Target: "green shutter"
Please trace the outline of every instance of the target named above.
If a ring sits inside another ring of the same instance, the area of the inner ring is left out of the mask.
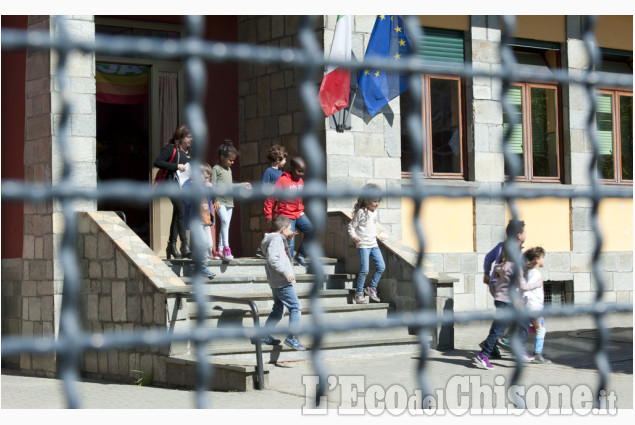
[[[509,145],[511,153],[523,154],[523,131],[522,108],[522,91],[521,87],[510,87],[510,88],[507,94],[508,100],[512,105],[516,107],[516,112],[518,124],[514,128],[510,137]],[[506,111],[504,113],[504,122],[503,126],[504,132],[507,132],[509,125]]]
[[[599,94],[597,98],[597,110],[596,114],[598,146],[600,155],[611,155],[613,150],[613,114],[612,107],[613,97],[608,94]]]
[[[441,63],[464,64],[464,41],[462,32],[429,28],[423,28],[424,33],[419,44],[419,56],[426,61]]]

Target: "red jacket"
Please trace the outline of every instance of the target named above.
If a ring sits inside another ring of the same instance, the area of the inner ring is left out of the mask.
[[[304,208],[302,198],[292,199],[284,199],[280,200],[272,198],[267,198],[264,205],[264,210],[265,218],[269,219],[277,216],[282,215],[291,219],[296,220],[302,215]],[[301,178],[295,182],[289,172],[284,172],[277,181],[274,186],[276,190],[283,189],[291,191],[303,190],[303,179]]]

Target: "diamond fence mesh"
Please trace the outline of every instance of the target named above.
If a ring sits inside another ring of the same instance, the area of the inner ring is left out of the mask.
[[[632,304],[609,304],[604,302],[605,280],[599,262],[602,239],[598,224],[598,207],[604,198],[632,198],[632,188],[600,184],[594,160],[588,167],[590,186],[581,188],[519,188],[512,179],[496,191],[477,187],[429,185],[420,177],[421,163],[411,165],[411,185],[375,192],[356,187],[327,185],[323,174],[325,159],[324,149],[318,135],[323,129],[324,116],[317,101],[316,79],[327,64],[345,66],[356,72],[364,66],[408,73],[412,103],[401,107],[410,136],[413,157],[422,157],[421,84],[420,74],[433,71],[437,74],[459,75],[463,78],[490,77],[502,83],[503,110],[512,111],[513,106],[505,99],[510,84],[521,76],[584,87],[591,104],[586,122],[596,160],[598,156],[598,140],[595,129],[596,104],[595,93],[599,84],[632,90],[632,77],[598,73],[594,70],[600,59],[594,34],[595,17],[587,17],[582,37],[592,64],[586,72],[575,76],[563,69],[555,69],[552,76],[536,75],[516,62],[509,43],[515,31],[515,18],[502,17],[506,29],[500,44],[501,67],[485,72],[466,66],[431,66],[414,57],[395,64],[376,59],[340,63],[327,61],[315,31],[314,17],[303,17],[298,34],[299,48],[280,48],[204,40],[204,17],[189,16],[185,18],[186,36],[178,41],[144,37],[96,35],[93,43],[69,37],[66,18],[54,16],[55,36],[48,32],[2,30],[2,49],[53,49],[58,55],[55,83],[59,88],[63,101],[58,133],[63,166],[61,178],[54,184],[29,184],[18,181],[3,181],[2,200],[33,202],[57,200],[63,213],[65,229],[59,255],[64,271],[64,287],[58,337],[32,339],[10,336],[2,337],[2,357],[27,352],[35,354],[57,352],[59,377],[63,380],[69,408],[81,407],[81,397],[77,390],[81,352],[85,350],[102,350],[157,346],[183,341],[194,343],[199,361],[196,386],[196,407],[206,407],[204,397],[212,370],[204,343],[208,341],[241,336],[266,336],[270,330],[237,328],[211,329],[203,327],[203,319],[198,319],[189,331],[171,332],[155,330],[94,334],[82,330],[79,313],[80,271],[75,250],[78,231],[77,217],[72,204],[77,199],[103,200],[123,199],[142,204],[159,197],[200,199],[204,195],[213,195],[219,188],[207,189],[197,182],[188,192],[163,186],[153,190],[148,184],[128,181],[105,181],[93,189],[79,188],[71,177],[74,164],[69,146],[69,113],[72,101],[68,95],[67,60],[70,52],[79,51],[111,56],[123,56],[140,53],[159,59],[182,59],[187,83],[185,118],[194,136],[194,168],[200,163],[209,144],[204,109],[206,77],[205,62],[249,62],[261,64],[282,64],[303,70],[299,91],[306,115],[299,146],[308,165],[302,197],[318,235],[326,228],[325,202],[329,199],[350,198],[362,195],[375,195],[385,198],[411,198],[415,206],[413,224],[419,243],[418,255],[413,277],[420,308],[412,312],[391,314],[387,319],[337,323],[325,321],[323,309],[317,301],[319,284],[325,279],[319,259],[324,257],[323,248],[317,240],[306,241],[307,255],[316,260],[315,279],[310,300],[312,319],[301,324],[296,334],[314,336],[311,359],[320,378],[316,399],[317,404],[326,390],[328,372],[320,345],[325,334],[350,330],[407,326],[418,331],[421,352],[418,379],[424,396],[433,392],[426,375],[427,337],[435,326],[452,323],[465,323],[497,317],[517,321],[528,318],[521,309],[510,309],[505,316],[487,310],[448,315],[437,314],[431,284],[424,273],[425,239],[420,223],[421,203],[429,197],[502,199],[510,207],[512,218],[518,218],[515,200],[543,198],[586,199],[593,205],[591,221],[595,238],[592,256],[592,277],[598,283],[594,302],[588,305],[553,303],[545,307],[544,317],[592,315],[599,330],[594,354],[599,376],[595,400],[606,386],[610,366],[604,349],[608,335],[604,316],[611,312],[632,312]],[[290,194],[255,185],[251,191],[228,189],[237,201],[261,200],[273,195],[288,199]],[[520,164],[508,147],[514,122],[504,136],[504,156],[511,175],[519,175]],[[202,278],[195,277],[192,283],[194,299],[200,311],[206,309]],[[405,23],[412,41],[425,37],[416,17],[408,17]],[[517,361],[511,385],[517,384],[523,365]],[[517,265],[520,254],[510,252]],[[203,242],[193,239],[194,250]]]

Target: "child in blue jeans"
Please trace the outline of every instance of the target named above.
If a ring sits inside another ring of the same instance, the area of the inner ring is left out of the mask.
[[[355,303],[365,303],[364,292],[368,295],[370,299],[376,302],[380,302],[376,289],[379,281],[385,269],[385,263],[379,247],[377,241],[384,239],[377,234],[376,224],[377,220],[377,214],[376,210],[381,202],[380,198],[373,198],[359,197],[354,207],[352,219],[348,226],[348,233],[355,243],[360,257],[360,271],[357,276],[356,283],[356,291],[354,299]],[[369,259],[372,259],[375,264],[375,270],[371,279],[371,283],[369,287],[364,289],[365,280],[369,272]],[[363,189],[379,189],[378,185],[372,184],[367,184]]]
[[[212,254],[213,250],[213,242],[211,228],[214,224],[214,217],[212,207],[212,198],[204,198],[201,201],[197,212],[196,207],[198,205],[192,203],[190,199],[186,198],[183,200],[185,207],[185,227],[189,229],[193,240],[196,233],[198,240],[202,242],[202,246],[197,248],[193,254],[193,259],[201,268],[200,274],[205,277],[212,279],[216,274],[207,269],[207,262]],[[201,165],[202,178],[206,187],[212,187],[210,180],[212,168],[209,164],[205,163]],[[199,213],[200,220],[190,228],[190,222],[192,215]],[[192,179],[190,178],[182,185],[185,190],[192,185]]]
[[[527,270],[527,282],[532,285],[535,281],[543,283],[541,286],[523,293],[523,301],[527,310],[530,315],[530,322],[536,331],[534,350],[534,363],[541,363],[546,364],[552,362],[543,355],[543,349],[546,333],[546,327],[544,319],[541,313],[544,307],[544,283],[539,268],[544,267],[545,259],[545,250],[541,247],[535,247],[525,251],[525,259]]]
[[[265,323],[265,327],[277,325],[283,316],[285,307],[289,310],[289,325],[291,329],[299,324],[301,315],[301,306],[293,285],[295,277],[289,246],[287,241],[295,235],[291,225],[291,220],[287,217],[280,215],[272,221],[272,232],[266,234],[261,244],[262,251],[266,259],[265,268],[269,285],[271,289],[274,302],[272,310]],[[289,334],[283,343],[296,350],[302,351],[306,349],[293,333]],[[270,345],[278,345],[281,341],[269,335],[261,339],[262,343]]]

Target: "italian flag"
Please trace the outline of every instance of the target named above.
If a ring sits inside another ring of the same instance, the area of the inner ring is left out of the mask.
[[[319,92],[318,99],[324,112],[327,117],[342,109],[347,107],[349,103],[350,81],[350,70],[345,68],[336,67],[330,64],[326,69]],[[329,58],[331,60],[350,61],[351,57],[352,42],[351,38],[352,18],[350,15],[339,15],[337,19],[334,35]]]

